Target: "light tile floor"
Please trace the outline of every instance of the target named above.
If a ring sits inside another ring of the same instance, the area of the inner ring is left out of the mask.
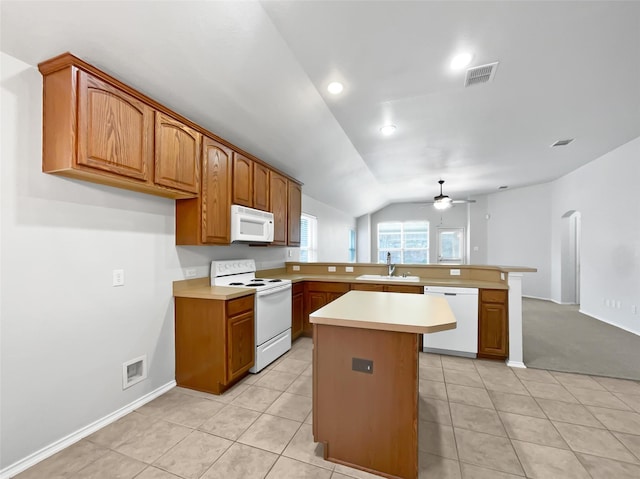
[[[502,363],[428,354],[420,354],[420,401],[419,444],[420,478],[501,479],[524,477],[539,479],[592,478],[640,479],[640,382],[530,369],[510,369]],[[198,479],[304,478],[339,479],[379,477],[322,460],[322,446],[313,443],[311,428],[311,341],[306,337],[295,342],[291,351],[258,375],[251,375],[222,396],[215,396],[177,387],[128,415],[17,476],[21,479],[43,478]]]

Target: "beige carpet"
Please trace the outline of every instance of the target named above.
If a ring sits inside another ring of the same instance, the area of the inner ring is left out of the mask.
[[[527,367],[550,370],[640,380],[640,336],[630,333],[578,312],[578,305],[559,305],[549,301],[523,298],[523,335],[524,361]]]

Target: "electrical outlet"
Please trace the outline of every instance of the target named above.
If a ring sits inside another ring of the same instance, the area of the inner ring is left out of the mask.
[[[453,276],[460,276],[460,269],[450,269],[450,275]]]
[[[293,253],[291,249],[288,249],[288,256],[290,259],[293,255]]]
[[[116,269],[118,270],[113,270],[113,281],[112,286],[116,287],[117,286],[122,286],[125,284],[124,277],[124,270],[122,269]]]
[[[328,272],[336,272],[336,267],[334,266],[328,266]]]
[[[616,301],[616,306],[615,304],[616,309],[621,309],[621,301]]]
[[[300,271],[300,266],[298,265],[293,265],[292,270],[295,271]]]
[[[611,301],[609,299],[605,299],[605,303],[606,307],[611,307]]]
[[[354,270],[355,269],[351,266],[346,266],[345,268],[345,272],[350,273],[352,273]]]
[[[197,273],[197,270],[194,268],[187,268],[185,271],[185,277],[188,278],[195,278]]]
[[[632,305],[631,309],[632,313],[632,314],[637,315],[638,313],[638,309],[637,305]]]

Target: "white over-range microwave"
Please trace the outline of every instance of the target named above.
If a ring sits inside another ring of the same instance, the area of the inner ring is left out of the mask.
[[[238,205],[231,205],[231,242],[268,243],[273,241],[274,235],[274,218],[273,213],[258,210]]]

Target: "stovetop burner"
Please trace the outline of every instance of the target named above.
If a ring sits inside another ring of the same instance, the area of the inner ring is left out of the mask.
[[[230,286],[243,286],[244,284],[245,283],[237,282],[233,282],[228,284]]]
[[[272,279],[267,282],[271,283],[278,282],[282,282],[282,280],[280,279]]]
[[[253,282],[246,285],[248,287],[256,287],[265,286],[265,283],[253,283]]]

